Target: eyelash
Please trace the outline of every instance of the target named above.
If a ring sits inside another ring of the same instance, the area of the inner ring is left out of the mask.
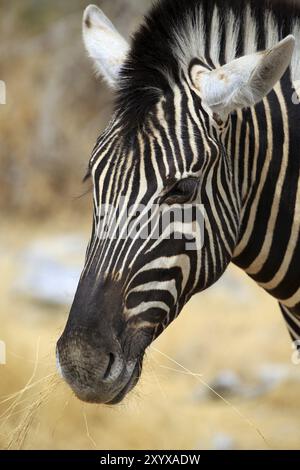
[[[168,204],[182,203],[186,203],[190,201],[194,198],[197,191],[198,181],[194,178],[187,178],[184,180],[178,181],[162,198],[161,202]],[[194,184],[194,186],[189,192],[189,188],[183,187],[180,191],[180,185],[184,185],[185,183],[188,187],[189,184]],[[177,189],[177,194],[175,193]]]
[[[88,179],[89,181],[92,175],[91,170],[91,168],[89,167],[86,172],[85,176],[83,178],[82,182],[84,183],[88,181]]]

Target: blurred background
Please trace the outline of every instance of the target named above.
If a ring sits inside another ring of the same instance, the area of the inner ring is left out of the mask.
[[[6,343],[6,365],[0,365],[0,448],[23,449],[265,449],[300,448],[300,366],[293,365],[290,340],[276,303],[234,266],[214,287],[192,299],[180,316],[148,350],[141,382],[122,404],[116,407],[82,405],[55,375],[55,344],[64,326],[80,272],[90,231],[92,210],[90,188],[81,183],[94,142],[110,118],[113,96],[106,86],[94,76],[91,63],[86,57],[81,38],[81,16],[88,2],[81,0],[0,0],[0,79],[6,82],[8,103],[0,106],[0,339]],[[98,4],[127,38],[135,28],[150,5],[151,0],[101,0]]]

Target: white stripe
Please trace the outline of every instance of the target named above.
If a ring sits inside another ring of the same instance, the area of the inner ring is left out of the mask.
[[[155,301],[151,301],[153,302],[144,302],[140,303],[137,307],[130,309],[125,309],[125,315],[130,318],[134,316],[136,316],[150,309],[158,309],[163,310],[168,313],[169,311],[169,307],[163,302]]]
[[[175,303],[177,301],[178,295],[176,287],[176,283],[174,279],[173,279],[169,281],[159,281],[149,282],[136,287],[135,288],[131,290],[129,294],[136,292],[157,291],[166,291],[170,293],[173,297]]]

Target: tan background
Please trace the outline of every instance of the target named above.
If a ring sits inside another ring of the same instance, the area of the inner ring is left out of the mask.
[[[11,2],[1,0],[0,5],[0,78],[7,84],[7,104],[0,106],[0,207],[1,213],[0,252],[0,339],[6,342],[8,364],[0,366],[0,447],[33,449],[171,448],[190,449],[300,448],[300,365],[293,365],[291,344],[276,303],[234,267],[218,285],[191,301],[179,318],[148,351],[140,384],[124,403],[117,407],[87,406],[75,399],[67,387],[55,378],[55,343],[66,320],[73,287],[53,287],[51,292],[40,299],[39,281],[53,281],[57,272],[68,277],[81,266],[90,229],[91,207],[90,194],[79,197],[90,188],[81,185],[89,154],[98,134],[104,127],[110,115],[112,96],[105,86],[95,78],[81,42],[81,14],[87,2],[79,0],[59,1],[16,0]],[[98,3],[127,37],[151,2],[147,0],[106,0]],[[208,390],[209,385],[219,396]]]

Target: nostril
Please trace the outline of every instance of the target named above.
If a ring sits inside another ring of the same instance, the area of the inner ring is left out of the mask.
[[[124,362],[122,358],[119,354],[110,353],[106,356],[107,364],[106,369],[102,379],[102,381],[108,383],[108,382],[112,382],[118,379],[118,378],[124,369]]]
[[[110,353],[109,355],[109,359],[108,363],[107,368],[104,375],[103,380],[105,380],[110,376],[114,362],[115,362],[115,358],[114,354]]]

